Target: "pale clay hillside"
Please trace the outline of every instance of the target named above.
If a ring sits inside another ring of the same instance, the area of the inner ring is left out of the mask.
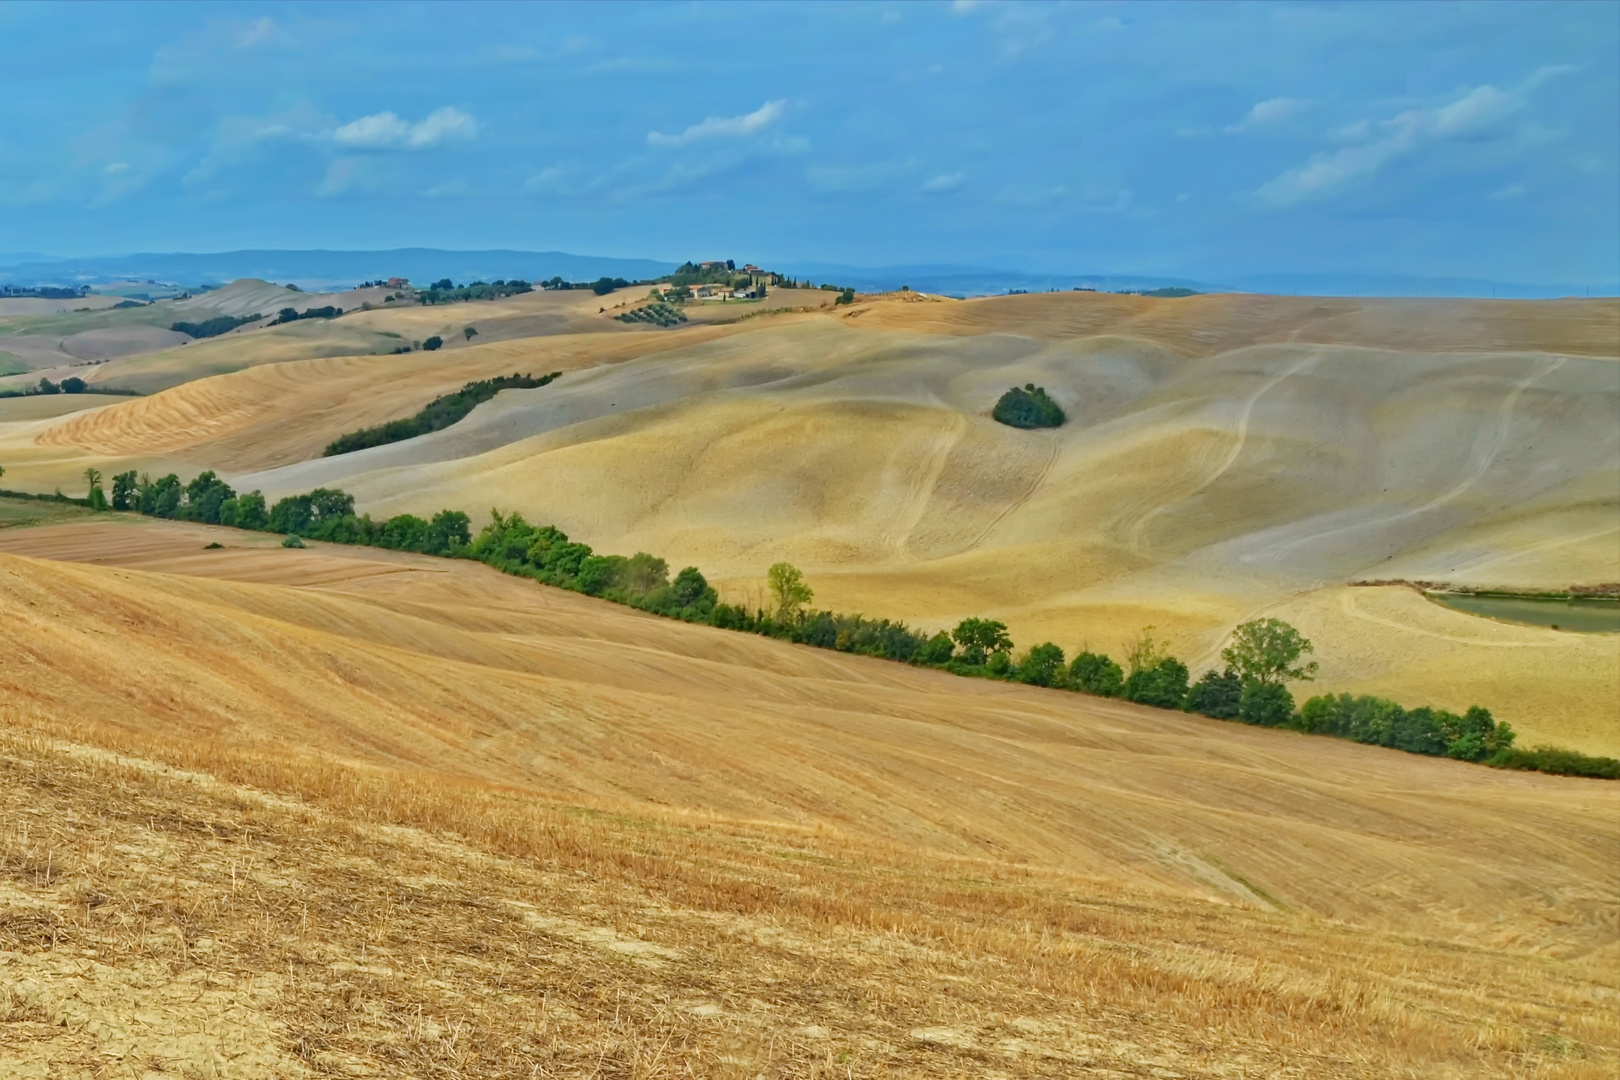
[[[0,522],[0,1075],[49,1077],[1077,1077],[1612,1077],[1620,1066],[1620,785],[1480,766],[824,651],[657,617],[454,560],[314,542],[288,550],[277,536],[6,498]],[[1005,620],[1015,641],[1112,651],[1149,623],[1199,673],[1242,620],[1284,618],[1316,642],[1319,686],[1456,709],[1482,703],[1533,743],[1620,753],[1620,638],[1496,622],[1441,607],[1391,578],[1532,589],[1620,583],[1620,301],[1416,301],[1069,293],[961,301],[903,293],[832,306],[832,293],[776,289],[762,305],[704,305],[675,330],[615,320],[647,293],[558,292],[444,306],[386,305],[383,289],[294,300],[374,309],[177,343],[170,322],[282,307],[285,289],[249,281],[188,300],[103,311],[0,310],[6,385],[78,374],[92,393],[0,399],[0,487],[81,494],[86,469],[219,474],[273,497],[326,485],[352,492],[362,513],[518,511],[602,550],[698,565],[732,602],[764,602],[764,569],[784,559],[804,570],[818,605],[942,629],[969,615]],[[405,416],[469,381],[514,373],[563,373],[552,385],[501,393],[446,430],[332,458],[321,452],[339,434]],[[989,418],[1003,390],[1041,384],[1070,415],[1060,429],[1019,431]],[[392,354],[436,334],[444,349]]]

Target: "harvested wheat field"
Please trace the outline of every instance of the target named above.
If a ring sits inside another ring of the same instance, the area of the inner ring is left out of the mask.
[[[1167,299],[1077,292],[958,301],[907,293],[833,310],[636,333],[589,308],[599,298],[565,292],[491,302],[519,324],[545,305],[564,306],[593,330],[470,344],[440,353],[266,362],[207,379],[194,343],[183,372],[163,353],[105,364],[106,377],[149,363],[191,381],[137,402],[0,431],[0,456],[22,486],[72,490],[83,467],[222,472],[236,487],[277,496],[325,485],[344,488],[373,516],[461,509],[481,520],[491,506],[555,524],[602,551],[651,553],[702,568],[730,600],[757,598],[764,568],[784,558],[805,570],[821,605],[940,629],[970,615],[1003,619],[1021,647],[1045,640],[1118,652],[1121,642],[1149,624],[1197,669],[1213,662],[1232,625],[1267,614],[1300,619],[1319,649],[1325,689],[1353,689],[1456,710],[1483,703],[1524,736],[1593,753],[1620,753],[1620,644],[1612,637],[1504,626],[1421,601],[1345,592],[1355,580],[1419,579],[1493,588],[1552,589],[1620,582],[1620,310],[1615,300],[1535,302],[1356,300],[1236,295]],[[505,391],[450,429],[327,459],[320,450],[340,433],[405,415],[464,381],[513,371],[566,373],[547,388]],[[1048,432],[1006,428],[987,415],[1004,388],[1039,382],[1068,410],[1069,423]],[[481,305],[361,313],[338,324],[441,327]]]
[[[325,545],[287,551],[272,536],[116,517],[0,531],[0,896],[0,1071],[18,1075],[407,1076],[1611,1076],[1620,1060],[1616,929],[1620,812],[1614,784],[1519,774],[855,658],[674,622],[496,574],[479,564]]]

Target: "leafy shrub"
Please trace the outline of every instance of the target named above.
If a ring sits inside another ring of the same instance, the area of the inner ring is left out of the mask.
[[[1061,685],[1066,674],[1064,651],[1054,643],[1048,642],[1032,647],[1017,669],[1018,680],[1028,684],[1043,686]]]
[[[1293,715],[1294,701],[1292,696],[1283,684],[1252,681],[1244,682],[1240,695],[1238,715],[1243,722],[1260,726],[1275,727],[1286,725]]]
[[[1070,687],[1098,696],[1109,697],[1119,697],[1124,687],[1124,675],[1122,667],[1103,654],[1083,650],[1075,659],[1070,668],[1068,679]]]
[[[281,544],[282,548],[296,548],[301,549],[307,546],[299,536],[295,535],[288,535],[283,540]]]
[[[422,348],[426,351],[436,351],[442,346],[443,342],[441,337],[437,335],[433,335],[426,339],[422,344]]]
[[[1214,718],[1226,720],[1237,719],[1240,714],[1240,705],[1244,687],[1241,679],[1231,671],[1220,673],[1209,670],[1189,689],[1185,704],[1186,710]]]
[[[1496,768],[1537,771],[1552,774],[1614,780],[1620,778],[1620,760],[1608,757],[1592,756],[1547,746],[1541,746],[1531,750],[1504,748],[1485,760],[1486,764]]]
[[[1132,671],[1125,681],[1121,696],[1130,701],[1168,709],[1180,709],[1188,691],[1188,670],[1185,664],[1173,657],[1166,657],[1151,665]]]
[[[993,418],[1006,425],[1024,429],[1048,428],[1061,426],[1067,419],[1061,407],[1046,394],[1045,390],[1031,383],[1022,388],[1013,387],[999,399],[993,411]]]

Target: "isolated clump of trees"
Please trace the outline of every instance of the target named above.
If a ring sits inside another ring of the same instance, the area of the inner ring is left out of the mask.
[[[224,334],[241,326],[261,320],[262,315],[256,313],[251,315],[237,316],[220,315],[200,322],[175,322],[171,326],[170,330],[183,333],[195,339],[207,338]],[[293,321],[283,318],[278,318],[278,321]],[[283,314],[287,311],[293,309],[284,309]]]
[[[323,452],[323,456],[333,456],[412,438],[446,428],[461,420],[478,405],[493,398],[502,390],[535,388],[547,385],[561,375],[560,371],[539,377],[517,374],[466,383],[460,390],[434,399],[414,416],[344,434],[331,442]]]
[[[1324,694],[1297,706],[1288,684],[1311,681],[1318,671],[1313,644],[1291,625],[1270,617],[1237,625],[1220,654],[1223,667],[1206,671],[1194,682],[1187,667],[1148,626],[1123,646],[1122,663],[1085,646],[1070,660],[1058,644],[1044,641],[1018,655],[1004,622],[970,616],[952,630],[929,633],[895,621],[814,609],[814,592],[798,568],[780,561],[766,571],[770,607],[723,603],[697,567],[685,567],[672,577],[666,560],[643,551],[629,556],[599,554],[556,528],[492,510],[489,522],[474,536],[466,513],[445,510],[427,519],[404,513],[380,522],[355,513],[353,496],[326,487],[268,504],[260,492],[238,493],[210,470],[183,484],[173,473],[155,480],[131,471],[113,476],[110,504],[100,498],[100,472],[86,470],[92,494],[87,503],[162,517],[280,533],[292,547],[311,539],[475,559],[507,573],[614,601],[664,616],[829,649],[946,670],[965,677],[990,678],[1123,700],[1165,709],[1505,768],[1620,780],[1620,760],[1548,747],[1518,748],[1512,728],[1476,704],[1461,714],[1428,706],[1410,709],[1380,697]]]
[[[1022,388],[1014,387],[1001,396],[994,408],[992,415],[998,422],[1015,427],[1025,429],[1049,428],[1061,426],[1067,418],[1060,406],[1048,396],[1045,390],[1031,383]]]

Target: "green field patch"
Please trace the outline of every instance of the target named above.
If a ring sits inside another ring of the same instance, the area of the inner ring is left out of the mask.
[[[1445,607],[1465,613],[1509,622],[1583,633],[1620,633],[1620,599],[1601,597],[1539,597],[1437,592],[1424,594],[1431,600]]]

